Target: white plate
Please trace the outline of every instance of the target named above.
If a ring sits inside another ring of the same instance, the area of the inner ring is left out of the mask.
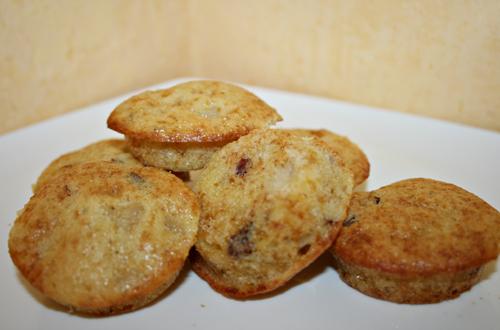
[[[1,197],[0,202],[2,247],[0,257],[0,328],[5,329],[149,329],[184,329],[188,328],[219,329],[394,329],[500,329],[500,275],[495,262],[488,264],[489,275],[470,291],[453,300],[431,305],[400,305],[370,298],[359,293],[343,283],[331,266],[329,256],[325,255],[296,278],[285,289],[264,298],[239,301],[226,298],[216,293],[191,271],[184,271],[172,289],[155,304],[131,313],[105,318],[91,318],[68,314],[40,297],[21,280],[8,255],[7,248],[8,233],[16,214],[30,198],[31,185],[45,166],[53,159],[61,154],[101,139],[118,135],[106,128],[106,119],[112,109],[129,94],[0,137],[0,185]],[[278,110],[286,120],[279,126],[289,127],[326,128],[348,136],[362,147],[372,164],[371,175],[364,189],[371,190],[404,178],[427,177],[454,183],[476,194],[498,209],[500,205],[499,183],[500,165],[500,134],[468,127],[340,102],[259,88],[248,87]],[[151,88],[167,87],[181,80],[175,80]]]

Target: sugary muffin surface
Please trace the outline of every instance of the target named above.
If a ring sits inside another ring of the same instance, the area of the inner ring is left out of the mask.
[[[347,137],[339,135],[324,129],[317,130],[305,129],[292,129],[291,132],[298,134],[315,137],[326,143],[329,148],[340,156],[344,162],[346,166],[353,174],[354,181],[355,185],[359,185],[365,181],[369,177],[370,169],[370,164],[367,157],[361,149]]]
[[[129,151],[128,145],[124,139],[109,139],[107,140],[99,141],[72,152],[67,153],[52,161],[42,173],[38,179],[33,189],[36,192],[42,184],[48,180],[60,170],[63,166],[79,164],[87,162],[104,161],[108,161],[132,165],[142,165],[139,161],[135,159]]]
[[[106,314],[135,309],[151,301],[173,282],[183,265],[189,250],[194,243],[198,226],[199,208],[195,195],[174,175],[158,169],[125,165],[108,162],[95,162],[65,167],[62,172],[41,187],[39,191],[33,196],[17,218],[11,230],[9,240],[9,252],[15,264],[23,276],[40,292],[59,303],[75,310],[87,313]]]
[[[429,179],[409,179],[392,184],[369,193],[355,193],[350,208],[350,213],[334,248],[343,258],[368,267],[374,267],[388,272],[424,274],[462,270],[483,264],[496,258],[498,252],[500,221],[499,212],[476,196],[454,185]]]
[[[332,249],[333,254],[342,277],[347,283],[361,291],[376,297],[398,302],[411,303],[422,303],[435,302],[455,297],[475,284],[479,279],[481,267],[486,263],[496,258],[499,252],[500,236],[500,216],[498,211],[476,196],[454,185],[429,179],[407,179],[370,192],[355,193],[352,199],[349,214]]]
[[[284,130],[258,130],[224,147],[215,154],[205,169],[200,172],[194,188],[200,199],[202,210],[198,240],[195,247],[202,258],[194,258],[193,268],[218,291],[231,297],[244,297],[272,290],[281,285],[314,260],[330,245],[337,234],[340,222],[345,218],[353,184],[351,173],[344,166],[341,160],[335,157],[317,140],[298,136]]]
[[[152,142],[229,142],[257,128],[263,128],[281,120],[280,115],[271,107],[255,95],[240,87],[223,82],[202,80],[183,83],[164,90],[148,91],[132,97],[121,104],[114,110],[108,119],[108,127],[122,133],[130,138]]]

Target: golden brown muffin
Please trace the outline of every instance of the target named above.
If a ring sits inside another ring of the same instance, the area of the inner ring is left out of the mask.
[[[97,142],[75,151],[63,155],[52,162],[41,174],[33,188],[35,193],[40,187],[42,185],[54,175],[58,173],[60,169],[65,166],[78,164],[86,162],[103,161],[109,161],[131,165],[141,166],[141,163],[132,156],[128,149],[127,143],[123,140],[117,139],[110,139]]]
[[[345,282],[354,288],[370,296],[400,303],[432,303],[456,297],[473,286],[480,278],[481,269],[484,264],[496,258],[499,252],[500,215],[498,211],[476,196],[454,185],[429,179],[409,179],[386,186],[374,191],[355,193],[351,203],[349,214],[332,249],[338,271]]]
[[[345,218],[353,186],[352,176],[340,160],[327,150],[323,143],[282,130],[257,130],[224,147],[212,157],[206,168],[199,173],[194,185],[194,190],[198,194],[202,208],[199,233],[196,248],[200,256],[194,255],[192,262],[193,269],[217,291],[231,297],[242,298],[270,291],[280,286],[313,261],[331,245],[340,227],[340,222]]]
[[[334,133],[324,129],[317,130],[303,129],[292,129],[291,131],[295,133],[319,138],[322,141],[326,143],[331,150],[342,158],[347,168],[353,173],[354,183],[356,186],[361,184],[369,177],[370,169],[370,164],[366,156],[360,148],[346,137]]]
[[[278,113],[258,97],[242,88],[228,83],[201,80],[183,83],[164,90],[148,91],[135,96],[122,103],[113,111],[108,119],[108,127],[125,135],[132,143],[132,152],[146,164],[176,171],[196,170],[202,168],[213,153],[226,143],[233,141],[255,129],[267,127],[282,119]]]
[[[26,205],[16,220],[11,230],[9,240],[9,252],[14,263],[25,278],[40,292],[58,303],[80,312],[102,315],[136,309],[153,300],[173,282],[182,267],[196,236],[199,217],[199,207],[195,196],[180,180],[170,173],[153,168],[131,166],[109,162],[96,162],[68,166],[42,186]]]

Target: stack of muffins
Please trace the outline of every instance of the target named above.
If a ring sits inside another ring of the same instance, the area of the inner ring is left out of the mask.
[[[479,281],[482,267],[500,252],[500,213],[476,196],[454,185],[429,179],[407,179],[370,192],[354,192],[369,176],[370,164],[361,149],[347,138],[325,130],[285,129],[270,128],[282,118],[275,110],[253,94],[237,86],[217,81],[192,81],[163,90],[142,93],[123,102],[108,117],[108,127],[125,135],[125,139],[101,141],[56,159],[44,170],[33,189],[34,194],[19,214],[10,232],[9,251],[13,261],[23,276],[38,290],[51,299],[78,312],[105,315],[137,309],[155,299],[172,284],[189,256],[193,270],[215,290],[226,296],[240,299],[272,291],[283,285],[327,250],[333,255],[333,263],[343,280],[352,287],[370,296],[401,303],[430,303],[456,297]]]

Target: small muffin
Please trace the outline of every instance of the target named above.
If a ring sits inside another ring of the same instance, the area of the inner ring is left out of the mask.
[[[207,163],[213,153],[222,146],[237,139],[255,129],[268,127],[281,119],[280,115],[270,106],[253,94],[240,87],[222,82],[201,80],[188,82],[163,90],[144,92],[125,101],[113,111],[108,119],[108,127],[125,135],[130,142],[132,153],[145,164],[175,171],[186,171],[200,169]]]
[[[496,258],[499,252],[500,215],[498,211],[476,196],[454,185],[428,179],[408,179],[381,188],[371,192],[360,192],[354,194],[347,219],[343,223],[341,231],[332,248],[336,266],[342,279],[349,285],[365,294],[381,299],[402,303],[418,304],[423,303],[433,303],[456,297],[479,281],[482,267],[486,263]]]
[[[282,130],[257,130],[222,148],[199,174],[193,189],[198,195],[202,209],[198,239],[195,246],[198,253],[193,255],[192,268],[217,291],[229,297],[242,298],[270,291],[282,285],[313,261],[331,245],[346,214],[353,187],[352,176],[340,160],[327,150],[323,143]]]
[[[34,192],[38,191],[41,186],[54,175],[58,173],[60,169],[68,165],[73,165],[87,162],[102,161],[108,161],[125,164],[141,166],[141,163],[132,156],[128,149],[127,143],[123,140],[115,139],[110,139],[97,142],[75,151],[62,155],[51,163],[41,174],[33,188]]]
[[[360,148],[346,137],[334,133],[324,129],[317,130],[299,129],[291,129],[292,132],[306,136],[313,136],[318,138],[322,141],[326,143],[331,150],[342,158],[347,168],[353,173],[354,183],[357,186],[364,182],[369,177],[370,169],[370,164],[366,156]]]
[[[137,309],[159,296],[174,280],[182,267],[196,236],[199,217],[199,207],[195,196],[178,178],[167,172],[153,168],[132,166],[109,162],[94,162],[67,166],[58,175],[53,177],[35,193],[19,215],[10,231],[9,242],[9,252],[14,263],[25,278],[44,295],[60,304],[79,312],[103,315]]]

